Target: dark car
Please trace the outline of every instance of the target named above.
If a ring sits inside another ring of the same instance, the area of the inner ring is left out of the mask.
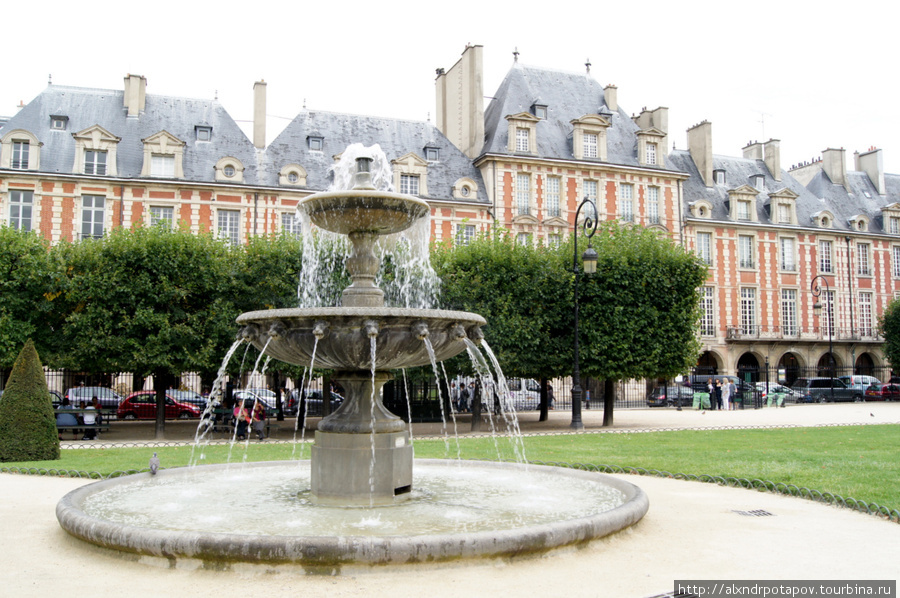
[[[676,406],[680,404],[682,406],[691,406],[693,401],[693,396],[694,392],[691,388],[684,386],[656,386],[646,399],[648,407]]]
[[[836,378],[818,377],[811,378],[797,378],[790,387],[800,395],[800,402],[815,402],[824,403],[834,401],[851,401],[860,402],[864,400],[864,390],[849,387],[842,381]]]
[[[98,399],[102,409],[116,409],[124,398],[110,388],[95,386],[80,386],[69,388],[66,392],[65,397],[69,399],[72,406],[78,408],[82,400],[89,405],[95,395]]]
[[[128,396],[118,407],[117,418],[126,420],[143,419],[156,419],[156,391],[149,390],[136,392]],[[165,404],[165,419],[187,419],[200,417],[201,411],[192,405],[177,401],[171,396],[167,394]]]
[[[900,400],[900,385],[894,384],[873,383],[868,386],[865,391],[865,401],[895,401]]]
[[[206,407],[209,399],[194,391],[169,389],[166,392],[167,396],[170,396],[178,402],[185,403],[192,405],[202,412]]]
[[[307,394],[306,402],[307,416],[320,416],[324,415],[322,395],[322,391],[316,390],[312,390]],[[335,392],[331,392],[330,411],[332,413],[340,407],[343,401],[343,397]],[[297,409],[293,410],[296,414]]]
[[[243,400],[247,409],[252,409],[255,403],[261,403],[266,410],[267,416],[273,416],[277,414],[275,406],[275,394],[271,391],[258,392],[262,389],[247,389],[234,392],[234,401]],[[270,397],[268,393],[272,393]]]

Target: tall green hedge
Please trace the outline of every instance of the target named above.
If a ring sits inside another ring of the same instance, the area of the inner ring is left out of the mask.
[[[40,359],[32,342],[29,338],[13,366],[11,374],[0,401],[0,462],[44,460],[54,460],[60,458],[60,449],[52,403]]]

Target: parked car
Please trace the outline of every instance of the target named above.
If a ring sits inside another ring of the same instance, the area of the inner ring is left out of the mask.
[[[324,414],[322,395],[322,391],[316,390],[312,390],[307,393],[306,402],[307,416],[320,416]],[[344,397],[332,391],[330,394],[330,413],[336,411],[341,405]],[[292,415],[296,415],[300,406],[293,397],[294,392],[291,399],[292,407]]]
[[[132,420],[137,419],[156,419],[156,391],[147,390],[133,393],[126,398],[118,407],[117,414],[118,419]],[[165,406],[165,419],[183,419],[198,418],[202,412],[190,404],[177,401],[167,392]]]
[[[185,403],[192,405],[202,412],[206,407],[208,402],[208,398],[203,396],[199,393],[193,391],[172,389],[168,389],[166,392],[167,396],[170,396],[178,402]]]
[[[693,402],[693,397],[694,391],[689,387],[676,385],[676,386],[656,386],[647,397],[646,402],[649,407],[678,406],[691,406]]]
[[[95,386],[80,386],[69,388],[66,392],[66,396],[74,407],[79,407],[81,400],[90,405],[93,396],[97,397],[103,409],[117,409],[124,398],[110,388]]]
[[[894,384],[887,384],[878,383],[874,384],[870,384],[865,391],[865,401],[895,401],[900,400],[900,385]]]
[[[802,395],[796,391],[788,387],[775,383],[757,382],[755,386],[759,393],[762,399],[766,398],[769,392],[784,394],[786,403],[788,401],[801,402]]]
[[[248,409],[252,408],[255,402],[262,403],[266,410],[267,416],[273,416],[277,414],[275,407],[276,396],[274,392],[264,389],[244,389],[233,392],[235,401],[242,400],[244,401]]]
[[[813,378],[797,378],[791,386],[792,389],[799,393],[801,402],[818,402],[822,403],[834,401],[864,401],[864,390],[851,388],[838,378],[816,377]]]
[[[844,383],[848,387],[865,392],[871,384],[880,384],[881,382],[879,379],[872,376],[864,375],[848,375],[838,377],[838,379]]]
[[[535,410],[540,408],[540,385],[535,379],[529,379],[512,378],[507,380],[507,385],[510,391],[510,397],[514,410],[518,411]]]

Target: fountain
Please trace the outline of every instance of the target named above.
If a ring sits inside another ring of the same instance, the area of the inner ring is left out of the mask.
[[[427,204],[418,198],[376,189],[372,183],[371,156],[357,158],[354,186],[349,190],[319,193],[303,199],[299,207],[318,228],[348,236],[353,249],[345,264],[353,283],[342,292],[341,307],[311,307],[250,312],[240,315],[241,337],[274,358],[293,363],[331,369],[347,395],[340,408],[317,424],[310,462],[267,463],[237,466],[210,466],[162,471],[153,478],[141,475],[92,484],[66,495],[56,508],[59,521],[70,534],[101,546],[178,561],[284,563],[320,567],[446,560],[478,556],[504,556],[540,552],[606,535],[639,521],[649,507],[646,495],[636,486],[601,474],[509,463],[417,461],[413,477],[413,449],[405,422],[384,407],[380,391],[394,369],[431,364],[428,345],[437,361],[452,357],[481,340],[485,319],[474,313],[429,309],[385,307],[384,292],[374,283],[381,264],[374,251],[378,237],[403,231],[430,212]],[[228,516],[182,522],[174,513],[182,501],[218,506]],[[257,523],[258,513],[245,511],[248,499],[254,505],[273,503],[266,523]],[[229,497],[228,484],[237,484],[242,492]],[[263,490],[248,497],[247,487]]]

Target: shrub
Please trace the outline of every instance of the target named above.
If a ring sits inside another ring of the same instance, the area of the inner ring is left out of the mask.
[[[29,338],[16,360],[0,402],[0,462],[20,461],[51,460],[60,459],[60,450],[53,407],[40,359],[32,342]]]

